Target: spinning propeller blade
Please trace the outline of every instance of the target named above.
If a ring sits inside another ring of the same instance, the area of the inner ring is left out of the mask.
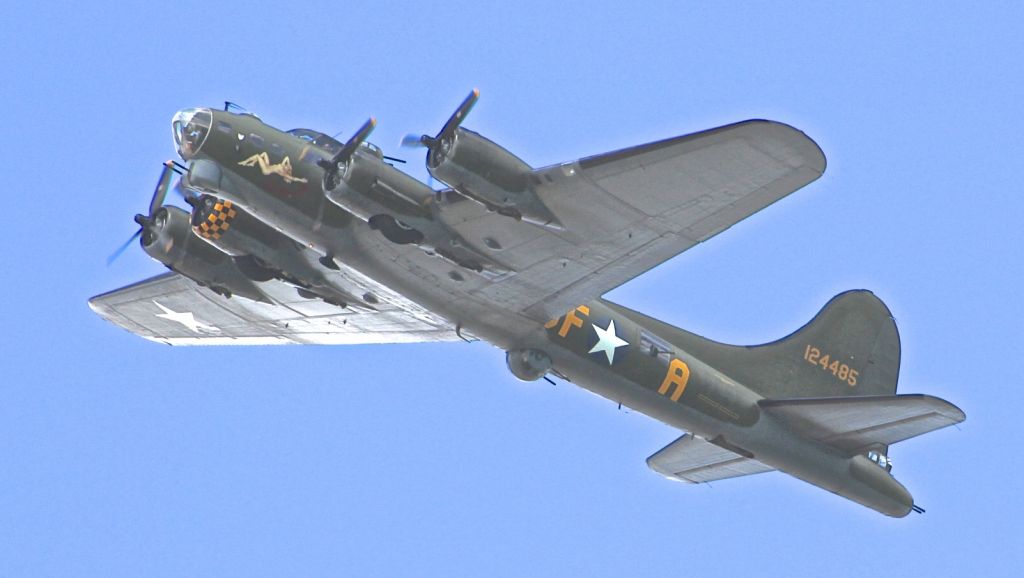
[[[424,147],[428,145],[423,142],[424,135],[418,135],[410,133],[404,136],[400,144],[400,146],[408,148]]]
[[[349,159],[355,152],[359,146],[369,135],[374,129],[377,121],[371,117],[360,128],[343,146],[341,149],[330,162],[333,166],[340,162]]]
[[[142,234],[143,230],[141,227],[107,258],[106,263],[108,267],[127,250],[128,247]]]
[[[133,219],[141,226],[131,237],[107,258],[107,266],[111,265],[145,230],[152,222],[153,216],[164,203],[170,186],[171,179],[177,168],[171,159],[163,163],[163,168],[155,188],[149,207],[148,216],[139,214]],[[180,179],[175,188],[181,194]]]
[[[462,122],[475,104],[479,97],[480,91],[475,87],[445,124],[440,132],[433,140],[440,140],[446,137],[450,137]]]
[[[164,204],[171,179],[174,172],[172,161],[165,161],[162,171],[149,206],[149,215],[152,216],[158,208]]]
[[[317,164],[324,169],[323,184],[324,191],[330,191],[340,184],[341,177],[339,165],[347,163],[355,153],[360,145],[369,135],[373,130],[377,121],[371,117],[342,147],[340,151],[330,160],[319,160]]]
[[[424,135],[407,134],[401,141],[401,146],[406,147],[424,147],[431,148],[444,139],[453,136],[455,131],[464,120],[478,99],[480,94],[480,90],[475,87],[459,106],[435,137]]]

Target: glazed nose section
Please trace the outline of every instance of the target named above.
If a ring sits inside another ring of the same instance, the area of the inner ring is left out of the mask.
[[[178,154],[185,160],[189,160],[195,157],[209,134],[212,121],[212,114],[210,110],[205,108],[191,108],[182,110],[176,113],[172,120],[172,131]]]

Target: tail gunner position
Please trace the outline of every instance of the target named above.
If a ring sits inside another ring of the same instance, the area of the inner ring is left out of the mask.
[[[529,381],[556,376],[688,432],[648,458],[650,468],[673,480],[695,483],[778,470],[895,518],[923,511],[891,473],[890,445],[964,420],[964,413],[949,402],[924,394],[896,394],[900,357],[899,335],[889,309],[869,291],[851,291],[837,296],[806,326],[782,340],[752,348],[716,343],[600,298],[604,293],[718,233],[820,177],[826,162],[818,146],[797,129],[770,121],[752,120],[537,169],[487,138],[461,126],[480,94],[473,90],[435,136],[409,135],[402,144],[425,147],[428,173],[448,187],[438,191],[394,168],[400,162],[366,140],[377,123],[371,118],[344,143],[311,129],[277,130],[250,113],[199,108],[180,111],[172,121],[175,144],[184,164],[166,162],[146,215],[136,215],[142,248],[169,272],[90,299],[90,306],[101,316],[147,339],[172,345],[329,344],[485,340],[506,351],[507,366],[517,378]],[[192,211],[164,204],[175,172],[182,175],[177,188]]]

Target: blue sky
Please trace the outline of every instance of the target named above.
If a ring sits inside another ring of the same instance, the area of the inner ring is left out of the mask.
[[[951,7],[925,3],[643,3],[519,3],[491,7],[478,3],[251,3],[220,7],[206,2],[70,4],[0,6],[3,195],[5,210],[0,399],[0,576],[351,575],[355,576],[753,574],[1010,575],[1021,565],[1020,454],[1022,267],[1022,8],[1008,1]],[[823,147],[829,162],[824,178],[740,225],[610,293],[612,299],[709,337],[737,344],[780,338],[805,322],[836,292],[870,288],[892,308],[904,342],[900,392],[938,394],[966,410],[966,423],[894,447],[895,474],[929,513],[894,521],[777,472],[695,488],[667,482],[645,468],[644,459],[679,433],[570,385],[520,384],[506,371],[502,353],[482,343],[350,347],[186,349],[154,345],[100,320],[85,306],[88,297],[161,271],[137,248],[108,268],[103,261],[135,228],[130,218],[146,206],[162,161],[174,155],[168,121],[178,108],[237,101],[281,129],[302,126],[347,135],[371,114],[380,122],[372,138],[389,153],[409,157],[411,174],[426,176],[417,155],[396,147],[405,132],[434,132],[474,85],[483,93],[467,124],[539,166],[749,118],[771,118],[802,128]]]

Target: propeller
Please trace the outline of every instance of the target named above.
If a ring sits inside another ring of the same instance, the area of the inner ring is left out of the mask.
[[[142,234],[142,227],[133,234],[116,250],[107,258],[106,263],[109,266],[126,251],[129,246]]]
[[[351,158],[358,148],[374,129],[377,121],[371,117],[360,128],[342,147],[340,151],[330,160],[319,160],[318,165],[324,169],[324,178],[323,183],[325,191],[330,191],[337,187],[340,182],[340,170]]]
[[[407,134],[401,141],[401,147],[427,147],[431,154],[440,147],[443,150],[450,148],[455,131],[464,120],[478,99],[480,92],[475,87],[459,106],[435,137],[424,135]]]
[[[172,174],[182,169],[173,161],[169,160],[163,163],[163,168],[154,191],[149,207],[148,215],[136,214],[134,220],[140,227],[127,241],[108,257],[107,262],[108,267],[115,260],[138,238],[152,225],[155,213],[164,203],[168,192]],[[175,188],[180,191],[180,182]]]

